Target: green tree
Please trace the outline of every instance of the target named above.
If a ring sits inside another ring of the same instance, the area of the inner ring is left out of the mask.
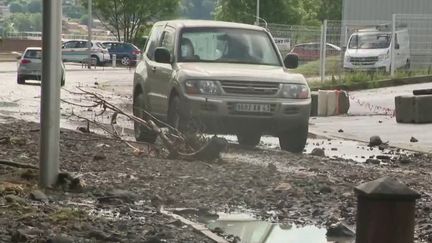
[[[42,11],[42,4],[41,0],[32,0],[27,6],[27,10],[31,13],[41,13]]]
[[[10,3],[9,7],[9,11],[12,13],[20,13],[24,12],[24,6],[21,4],[17,2],[14,2]]]
[[[343,0],[320,0],[321,2],[321,7],[318,13],[318,18],[321,20],[327,19],[330,20],[341,20],[342,18],[342,13],[343,9],[342,8],[343,4]]]
[[[217,0],[182,0],[181,5],[181,15],[186,18],[193,19],[213,19],[213,16],[212,16],[216,6]]]
[[[83,15],[87,14],[86,13],[84,8],[80,6],[70,5],[67,5],[63,6],[63,12],[64,16],[74,19],[80,19]]]
[[[301,12],[302,0],[267,0],[265,1],[260,1],[260,17],[269,23],[292,24],[300,24],[302,19]],[[256,13],[256,0],[220,0],[217,5],[215,17],[219,20],[231,21],[247,23],[255,23]]]
[[[108,29],[118,38],[116,39],[132,42],[137,39],[150,24],[155,21],[174,17],[178,10],[179,4],[179,0],[160,0],[156,1],[152,0],[94,0],[93,3],[94,14],[104,25]],[[82,1],[84,7],[87,7],[87,1]]]
[[[12,26],[14,30],[21,32],[25,32],[32,31],[38,32],[42,31],[42,17],[41,13],[31,14],[19,13],[17,13],[12,15],[5,21],[8,23]]]

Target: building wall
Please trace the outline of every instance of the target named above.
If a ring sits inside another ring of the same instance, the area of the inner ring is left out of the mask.
[[[392,14],[432,14],[432,0],[343,0],[343,20],[385,20],[392,21]]]

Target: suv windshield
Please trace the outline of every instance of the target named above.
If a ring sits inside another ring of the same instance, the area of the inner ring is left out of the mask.
[[[266,65],[281,65],[276,51],[268,34],[262,31],[247,30],[243,29],[223,28],[186,28],[182,33],[180,40],[180,46],[178,56],[178,62],[208,62],[231,63],[259,64]]]
[[[391,38],[390,34],[379,34],[376,33],[372,34],[357,34],[353,35],[350,41],[349,45],[349,49],[382,49],[387,48],[390,46]]]

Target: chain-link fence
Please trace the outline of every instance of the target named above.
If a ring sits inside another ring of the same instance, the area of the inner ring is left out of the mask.
[[[393,21],[384,20],[352,21],[324,21],[322,27],[310,26],[293,26],[270,24],[267,27],[272,34],[283,55],[291,52],[299,55],[300,65],[297,71],[305,75],[310,82],[317,81],[347,82],[368,81],[375,79],[384,79],[392,77],[403,77],[430,74],[432,67],[432,15],[409,15],[397,14],[393,16]]]

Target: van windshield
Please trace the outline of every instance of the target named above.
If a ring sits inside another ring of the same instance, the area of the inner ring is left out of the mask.
[[[262,31],[228,28],[206,27],[204,28],[187,28],[183,30],[180,40],[180,46],[178,56],[180,62],[204,62],[227,63],[234,63],[255,64],[281,66],[277,51],[270,37],[266,32]]]
[[[351,37],[349,45],[349,49],[384,49],[389,47],[390,46],[391,38],[390,34],[382,34],[372,33],[370,34],[355,34]]]

